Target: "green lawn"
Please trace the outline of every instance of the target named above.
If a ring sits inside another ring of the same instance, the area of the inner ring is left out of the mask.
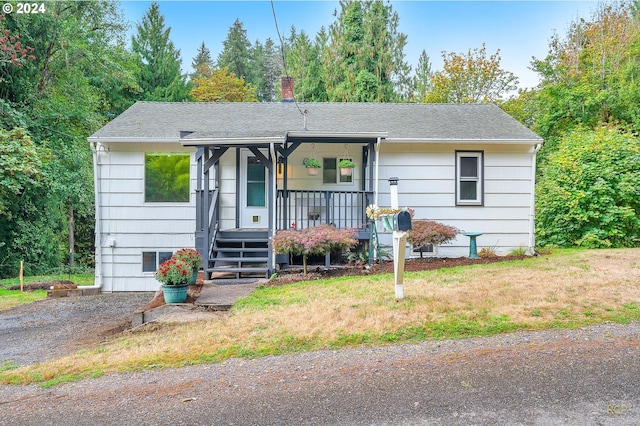
[[[34,301],[46,298],[46,290],[25,291],[15,290],[8,290],[9,287],[20,284],[19,278],[12,278],[0,280],[0,311],[14,307],[23,304],[30,303]],[[83,274],[55,274],[26,277],[23,278],[23,283],[25,286],[29,283],[38,282],[45,282],[65,280],[69,280],[80,286],[84,286],[93,285],[94,281],[94,273],[85,273]]]
[[[0,372],[0,383],[12,384],[37,382],[51,385],[84,377],[96,377],[106,373],[219,362],[235,357],[253,357],[318,350],[394,344],[436,339],[465,338],[528,330],[572,328],[608,322],[625,323],[640,321],[640,249],[620,250],[559,250],[547,255],[486,265],[475,265],[430,271],[405,273],[404,299],[396,300],[392,274],[336,278],[298,283],[274,287],[264,286],[236,303],[227,317],[213,316],[209,319],[192,323],[156,324],[72,355],[33,366],[27,366]]]

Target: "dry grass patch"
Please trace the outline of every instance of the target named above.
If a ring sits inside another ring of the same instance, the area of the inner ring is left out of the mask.
[[[0,380],[4,383],[71,379],[114,371],[175,366],[222,360],[231,357],[256,356],[317,349],[414,341],[436,338],[487,335],[519,329],[535,329],[553,327],[573,327],[607,321],[625,322],[640,320],[640,249],[625,250],[563,251],[547,256],[487,265],[478,265],[406,274],[405,279],[405,299],[395,301],[392,275],[334,279],[294,284],[280,287],[262,287],[238,303],[227,318],[188,324],[151,326],[97,348],[44,364],[0,373]]]

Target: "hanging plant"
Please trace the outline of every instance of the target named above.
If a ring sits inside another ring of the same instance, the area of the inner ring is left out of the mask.
[[[317,159],[313,158],[306,158],[303,163],[307,170],[307,174],[311,176],[313,176],[317,175],[320,168],[321,168],[321,164],[320,163]]]
[[[355,163],[352,161],[348,159],[343,159],[338,163],[338,167],[341,168],[351,168],[351,169],[355,168]]]
[[[304,160],[304,166],[307,168],[321,168],[321,164],[317,159],[313,158],[308,158]]]
[[[351,176],[354,168],[355,168],[355,163],[352,161],[348,159],[342,159],[338,164],[338,169],[339,167],[341,176]]]

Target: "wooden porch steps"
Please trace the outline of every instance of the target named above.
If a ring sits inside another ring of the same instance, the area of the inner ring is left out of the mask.
[[[242,278],[250,276],[259,276],[267,278],[269,273],[268,260],[268,232],[264,230],[251,230],[242,229],[238,230],[227,230],[218,232],[211,252],[208,271],[212,278],[221,278],[233,275],[237,278]]]

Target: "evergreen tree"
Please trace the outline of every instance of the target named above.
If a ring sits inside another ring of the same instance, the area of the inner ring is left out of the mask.
[[[239,78],[247,79],[251,77],[250,65],[251,49],[251,44],[248,39],[242,23],[238,18],[229,29],[227,37],[223,42],[223,49],[218,56],[217,61],[217,68],[221,69],[226,67],[229,71]]]
[[[414,85],[415,89],[413,99],[417,102],[424,102],[432,87],[432,80],[433,74],[429,57],[425,50],[423,50],[420,55],[414,79]]]
[[[281,55],[272,39],[268,38],[264,45],[257,40],[252,50],[252,59],[250,64],[251,70],[251,74],[248,81],[256,88],[256,95],[259,101],[263,101],[272,102],[277,100],[277,94],[276,87],[279,81],[283,68]]]
[[[201,67],[205,66],[210,68],[213,64],[210,52],[203,41],[201,45],[198,49],[196,56],[192,59],[192,67],[195,72],[192,76],[193,79],[197,74],[197,70]]]
[[[411,90],[410,67],[404,59],[404,48],[406,44],[406,35],[398,32],[399,17],[390,5],[384,5],[381,0],[363,3],[358,1],[347,0],[341,2],[341,11],[336,22],[330,26],[328,43],[322,54],[322,60],[325,70],[327,94],[330,101],[365,101],[392,102],[407,99]]]
[[[326,43],[326,32],[323,27],[316,38],[315,42],[311,41],[303,29],[298,35],[293,27],[289,41],[289,48],[286,55],[288,72],[295,78],[295,95],[297,100],[309,102],[323,102],[328,100],[325,82],[325,74],[322,67],[321,60],[321,53]]]
[[[143,18],[141,23],[137,25],[137,33],[132,38],[132,50],[137,55],[136,60],[139,69],[137,80],[142,90],[142,96],[143,100],[164,101],[183,101],[187,99],[189,90],[184,77],[180,71],[181,62],[180,51],[176,49],[170,39],[170,28],[165,29],[164,18],[160,12],[158,3],[153,2]]]

